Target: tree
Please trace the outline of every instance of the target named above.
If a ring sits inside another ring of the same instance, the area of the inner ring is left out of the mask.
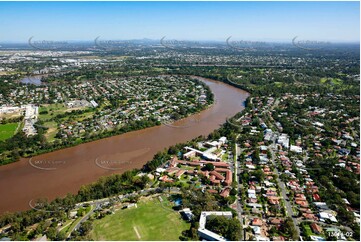
[[[285,233],[289,234],[289,235],[293,240],[297,241],[299,236],[295,228],[295,226],[293,222],[292,218],[288,217],[285,221],[283,225],[281,227],[281,231],[283,231]]]
[[[237,195],[237,189],[233,188],[232,188],[230,192],[230,195],[233,196]]]
[[[50,227],[46,232],[46,234],[47,238],[51,240],[55,240],[57,236],[57,232],[56,228],[52,227]]]
[[[214,165],[211,163],[207,163],[205,166],[205,170],[212,171],[215,169]]]
[[[265,176],[264,172],[260,169],[255,170],[252,174],[254,176],[255,176],[258,181],[263,182],[265,177]]]
[[[59,231],[56,238],[57,241],[64,241],[66,239],[66,235],[65,231]]]
[[[210,216],[209,220],[207,217],[207,219],[206,228],[218,234],[220,234],[228,239],[233,241],[237,241],[241,240],[241,232],[240,234],[241,228],[238,219],[234,218],[227,218],[223,216]]]

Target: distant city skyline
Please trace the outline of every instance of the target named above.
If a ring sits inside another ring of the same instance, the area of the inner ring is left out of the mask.
[[[38,40],[92,41],[99,36],[105,40],[118,40],[145,39],[158,40],[165,36],[169,39],[208,41],[224,41],[231,35],[233,39],[272,42],[289,42],[296,36],[303,40],[327,41],[336,42],[359,42],[360,30],[360,2],[354,2],[104,2],[0,2],[0,43],[10,42],[27,43],[31,36]]]

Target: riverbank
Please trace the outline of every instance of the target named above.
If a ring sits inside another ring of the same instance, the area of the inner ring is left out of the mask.
[[[50,200],[68,193],[76,193],[82,185],[90,183],[102,176],[119,173],[136,168],[140,168],[158,152],[172,145],[190,140],[201,135],[207,135],[216,129],[230,117],[243,110],[245,101],[249,94],[242,90],[224,83],[199,77],[202,81],[208,85],[213,93],[216,101],[211,107],[199,113],[173,123],[174,127],[165,125],[157,126],[127,133],[95,141],[37,156],[30,160],[24,158],[17,162],[0,167],[0,193],[7,198],[2,201],[0,213],[7,211],[17,211],[29,209],[29,201],[39,198],[46,198]],[[31,165],[35,164],[38,168]]]
[[[184,80],[191,79],[192,86],[197,86],[202,85],[204,90],[205,98],[204,102],[200,105],[195,105],[189,109],[184,105],[178,101],[178,106],[180,113],[174,112],[174,116],[169,109],[163,114],[157,114],[149,116],[149,111],[143,107],[131,111],[125,114],[118,114],[121,109],[113,110],[111,108],[99,109],[86,108],[79,109],[67,108],[65,103],[53,105],[40,105],[37,121],[34,125],[37,129],[38,134],[26,137],[21,133],[14,134],[11,138],[2,143],[0,148],[3,152],[0,161],[0,165],[3,165],[18,161],[20,157],[27,158],[32,157],[89,142],[146,128],[160,125],[165,123],[157,120],[157,118],[164,119],[169,115],[170,125],[177,120],[187,117],[205,110],[209,105],[213,103],[213,94],[207,86],[196,78],[188,76],[180,76],[173,77],[172,90],[176,86],[179,92],[183,88]],[[98,112],[104,112],[101,110],[112,113],[103,116],[110,120],[110,124],[102,122],[102,115],[90,121],[93,116]],[[158,98],[164,98],[162,93],[152,102],[158,102]],[[162,111],[158,105],[158,109],[153,109],[155,113]],[[194,104],[198,101],[195,95],[192,100]],[[144,116],[139,113],[139,110],[144,110]],[[163,105],[170,106],[169,100]],[[171,75],[163,75],[161,76],[171,78]],[[140,120],[134,119],[140,114]],[[187,84],[184,88],[188,90],[189,86]],[[173,95],[178,98],[178,93]],[[131,115],[133,118],[127,118]],[[178,99],[176,97],[173,101]]]

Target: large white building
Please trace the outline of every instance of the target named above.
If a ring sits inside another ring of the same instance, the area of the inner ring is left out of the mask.
[[[24,123],[23,132],[28,136],[35,135],[37,132],[34,126],[35,122],[36,123],[38,116],[38,107],[34,105],[30,104],[29,104],[25,106],[25,112]]]
[[[280,135],[277,140],[277,143],[282,145],[285,149],[289,149],[289,138],[287,134],[284,133]]]
[[[298,146],[292,145],[290,147],[290,151],[297,153],[300,153],[298,154],[302,153],[302,148]]]
[[[0,114],[5,114],[10,113],[19,112],[21,108],[19,107],[13,106],[15,107],[9,106],[2,106],[4,107],[0,107]]]

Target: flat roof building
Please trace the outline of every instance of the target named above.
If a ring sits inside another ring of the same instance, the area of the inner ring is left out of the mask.
[[[206,223],[208,215],[209,216],[224,216],[228,218],[232,218],[233,217],[232,212],[228,211],[205,211],[201,213],[201,214],[199,222],[199,226],[198,233],[201,238],[212,241],[226,241],[227,239],[222,236],[215,233],[205,228]]]

